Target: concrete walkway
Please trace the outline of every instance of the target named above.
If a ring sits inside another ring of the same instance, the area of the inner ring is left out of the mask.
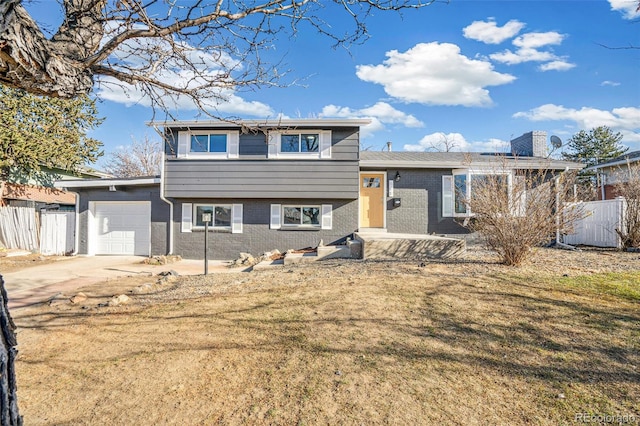
[[[76,256],[62,259],[53,263],[25,268],[19,271],[2,274],[9,301],[9,308],[14,309],[39,303],[45,301],[59,293],[71,292],[78,288],[100,282],[110,278],[141,275],[149,276],[156,275],[161,272],[173,270],[182,275],[198,275],[204,273],[204,260],[182,260],[175,263],[164,265],[149,265],[142,263],[145,257],[131,256]],[[224,272],[241,272],[243,268],[227,268],[228,262],[220,261],[209,261],[209,273]]]

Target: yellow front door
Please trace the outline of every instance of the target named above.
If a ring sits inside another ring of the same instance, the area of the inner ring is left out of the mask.
[[[364,228],[384,228],[384,174],[376,173],[364,173],[360,175],[360,226]]]

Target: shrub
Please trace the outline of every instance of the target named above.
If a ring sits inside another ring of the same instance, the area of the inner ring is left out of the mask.
[[[488,248],[498,253],[505,265],[519,265],[531,254],[531,248],[550,242],[555,236],[557,231],[569,233],[574,222],[580,215],[577,207],[566,207],[566,202],[573,198],[573,184],[576,174],[571,172],[559,173],[549,170],[520,171],[509,178],[510,172],[484,175],[472,182],[471,196],[465,201],[472,216],[465,224],[470,230],[479,233]]]

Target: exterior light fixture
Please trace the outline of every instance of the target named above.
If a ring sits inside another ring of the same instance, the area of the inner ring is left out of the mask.
[[[401,178],[401,176],[398,170],[395,175],[395,179],[394,177],[395,182],[399,182]]]

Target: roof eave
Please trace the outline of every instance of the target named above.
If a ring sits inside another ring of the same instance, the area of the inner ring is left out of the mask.
[[[360,167],[375,168],[396,168],[400,169],[405,168],[428,169],[458,169],[473,168],[494,167],[502,162],[497,160],[495,161],[479,162],[475,161],[463,164],[459,161],[439,162],[411,161],[395,161],[373,160],[360,160]],[[506,165],[508,168],[529,170],[534,169],[547,169],[560,170],[564,169],[575,170],[580,170],[585,166],[578,163],[541,161],[539,162],[528,162],[525,164],[514,162]]]
[[[123,179],[96,179],[74,180],[59,180],[54,183],[54,187],[67,189],[74,188],[96,188],[114,186],[144,186],[158,184],[160,183],[160,177],[155,177],[151,178],[147,177],[145,178]]]
[[[153,127],[176,128],[218,128],[239,127],[243,126],[261,128],[311,127],[358,127],[370,124],[371,119],[284,119],[280,120],[254,120],[222,121],[215,120],[203,121],[194,120],[188,121],[160,121],[156,122],[152,121],[145,123],[149,126]]]

